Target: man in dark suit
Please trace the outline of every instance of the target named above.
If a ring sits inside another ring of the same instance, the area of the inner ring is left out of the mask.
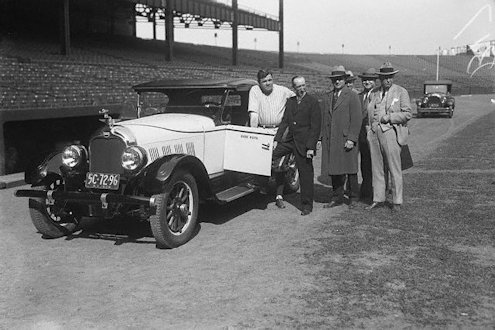
[[[306,93],[306,89],[305,78],[301,76],[296,76],[292,78],[292,85],[296,95],[288,99],[286,105],[286,109],[280,125],[275,136],[275,148],[273,154],[274,163],[283,156],[294,153],[300,177],[301,200],[302,210],[301,215],[307,215],[312,212],[314,195],[314,171],[312,159],[315,155],[317,142],[320,134],[321,122],[321,113],[318,101],[316,98]],[[278,184],[282,184],[283,180],[283,173],[277,173],[276,179]],[[285,132],[288,127],[288,132],[285,138],[283,138]]]
[[[349,207],[353,207],[359,196],[359,189],[357,177],[358,169],[358,150],[357,143],[362,121],[361,106],[358,95],[350,89],[345,86],[345,79],[347,76],[344,66],[337,66],[332,71],[330,76],[333,86],[333,90],[329,95],[327,105],[324,110],[322,136],[322,173],[331,176],[333,193],[330,202],[323,207],[330,208],[344,204],[344,184],[347,176],[350,186]]]
[[[374,112],[368,113],[368,105],[370,101],[371,94],[376,86],[376,81],[378,78],[375,68],[371,68],[359,75],[364,89],[359,95],[362,106],[362,116],[363,118],[361,128],[359,135],[358,143],[360,158],[360,166],[362,181],[360,191],[360,199],[367,202],[371,202],[373,197],[372,182],[372,169],[370,149],[367,137],[367,133],[371,126],[371,120]]]

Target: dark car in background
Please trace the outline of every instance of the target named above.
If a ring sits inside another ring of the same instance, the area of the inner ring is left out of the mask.
[[[416,100],[417,110],[417,119],[427,115],[446,115],[450,118],[452,118],[455,106],[455,98],[451,95],[452,83],[450,80],[433,80],[424,82],[424,95]]]

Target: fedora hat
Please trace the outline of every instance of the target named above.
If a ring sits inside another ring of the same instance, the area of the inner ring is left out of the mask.
[[[329,78],[346,77],[348,76],[344,67],[345,66],[340,65],[332,68],[331,75],[327,77]]]
[[[378,74],[379,76],[388,75],[393,75],[400,71],[399,70],[395,70],[390,62],[385,62],[380,68]]]
[[[376,69],[374,68],[370,68],[364,72],[363,73],[358,75],[361,79],[366,78],[376,79],[378,78],[378,74],[376,73]]]
[[[353,71],[347,70],[349,71],[346,71],[347,76],[345,80],[347,84],[347,82],[352,82],[356,80],[357,79],[352,72]]]

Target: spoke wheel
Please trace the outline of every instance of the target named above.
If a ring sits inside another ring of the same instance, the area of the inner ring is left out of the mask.
[[[65,202],[56,202],[52,205],[47,204],[46,199],[38,198],[29,198],[29,208],[32,222],[38,231],[46,238],[56,238],[68,235],[74,232],[78,226],[80,218],[75,211],[71,209],[69,205]],[[46,190],[63,190],[64,184],[63,179],[59,177],[55,177],[43,188]]]
[[[196,181],[192,175],[183,171],[179,171],[173,175],[169,183],[165,186],[164,193],[159,195],[155,195],[156,213],[150,217],[150,222],[152,231],[157,243],[157,247],[162,248],[174,248],[184,244],[192,238],[197,222],[198,204],[198,193]]]
[[[294,193],[298,191],[300,186],[299,178],[299,174],[297,166],[296,167],[295,157],[292,153],[289,157],[288,164],[288,169],[285,176],[285,187],[286,193]]]

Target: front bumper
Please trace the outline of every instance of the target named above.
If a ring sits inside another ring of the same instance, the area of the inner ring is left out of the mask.
[[[452,108],[447,107],[443,107],[425,108],[419,108],[418,106],[417,111],[417,112],[424,113],[450,113],[452,110]]]
[[[108,204],[120,203],[125,204],[144,205],[152,208],[156,207],[155,198],[153,197],[133,196],[123,195],[112,193],[102,193],[80,192],[73,192],[54,190],[18,190],[14,193],[16,197],[23,197],[42,198],[46,199],[47,203],[53,205],[57,201],[66,201],[80,203],[101,203],[102,208],[104,209],[108,208]]]

